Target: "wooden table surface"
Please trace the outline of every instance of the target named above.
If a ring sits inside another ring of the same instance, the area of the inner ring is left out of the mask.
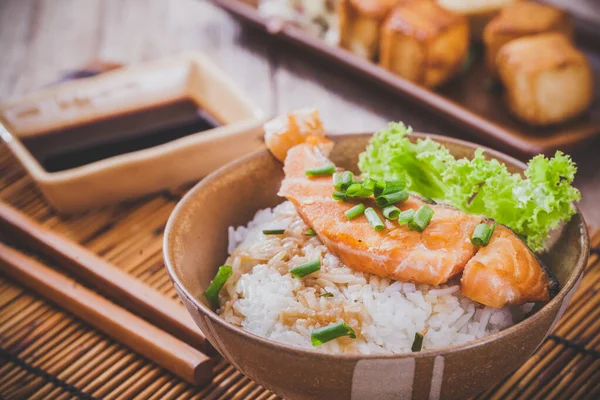
[[[269,39],[266,35],[241,25],[227,14],[206,0],[0,0],[0,100],[30,91],[55,80],[62,74],[95,59],[131,63],[173,55],[185,50],[198,50],[209,56],[245,90],[267,114],[273,115],[301,107],[319,107],[327,129],[333,132],[360,132],[377,130],[392,120],[402,120],[416,130],[466,138],[478,142],[478,138],[466,136],[458,129],[428,113],[355,77],[335,70],[332,65],[289,45]],[[572,155],[579,165],[577,185],[584,195],[580,205],[589,224],[598,227],[600,222],[600,144],[596,144]]]

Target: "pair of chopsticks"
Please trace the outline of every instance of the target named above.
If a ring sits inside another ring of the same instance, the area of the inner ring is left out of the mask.
[[[19,239],[31,249],[41,253],[83,282],[93,287],[103,294],[127,306],[132,312],[126,310],[21,252],[0,242],[0,271],[10,277],[53,301],[103,332],[193,385],[205,383],[212,377],[212,362],[206,354],[214,354],[214,350],[186,312],[179,304],[97,256],[86,249],[39,224],[12,207],[0,201],[0,232]]]

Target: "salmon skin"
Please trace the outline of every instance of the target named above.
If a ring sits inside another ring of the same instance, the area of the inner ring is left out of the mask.
[[[305,170],[332,164],[327,155],[333,144],[328,139],[319,135],[287,149],[284,165],[285,176],[278,194],[292,202],[303,220],[313,229],[323,244],[347,266],[356,270],[404,282],[439,285],[462,273],[461,288],[465,296],[482,304],[493,307],[537,301],[549,301],[552,287],[556,282],[525,243],[507,227],[498,225],[488,245],[479,248],[471,243],[471,236],[476,226],[489,220],[483,216],[471,215],[444,204],[432,204],[412,195],[405,201],[395,205],[402,210],[417,209],[426,204],[435,211],[427,227],[421,232],[410,230],[407,225],[385,219],[373,199],[353,199],[343,202],[332,199],[333,185],[331,176],[308,177]],[[377,211],[386,228],[379,232],[374,230],[364,215],[348,220],[344,213],[359,202]]]

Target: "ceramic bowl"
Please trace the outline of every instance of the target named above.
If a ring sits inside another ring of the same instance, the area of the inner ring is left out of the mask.
[[[527,319],[503,331],[463,345],[428,351],[395,355],[332,355],[285,345],[256,336],[224,321],[201,299],[201,295],[227,256],[227,227],[247,224],[257,210],[274,206],[283,200],[276,195],[283,176],[281,164],[265,150],[242,158],[216,171],[193,188],[179,203],[170,218],[165,232],[164,253],[167,268],[180,298],[195,321],[218,351],[242,373],[277,394],[288,399],[455,399],[469,397],[489,388],[523,364],[542,342],[564,311],[582,275],[589,251],[589,237],[581,214],[577,213],[563,229],[551,249],[541,256],[562,284],[559,294]],[[358,155],[366,146],[370,135],[341,135],[333,138],[336,143],[331,159],[340,167],[356,170]],[[470,157],[477,146],[467,142],[434,135],[427,135],[447,146],[456,157]],[[515,173],[524,169],[524,164],[510,157],[489,149],[486,154],[503,162]],[[426,136],[414,133],[413,138]]]

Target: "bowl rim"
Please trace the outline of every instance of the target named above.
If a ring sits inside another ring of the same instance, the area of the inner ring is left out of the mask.
[[[364,354],[360,353],[344,354],[336,354],[320,352],[316,349],[301,348],[262,337],[247,331],[226,321],[215,312],[197,299],[186,287],[175,271],[171,254],[172,248],[170,244],[176,222],[188,203],[194,198],[196,193],[228,171],[239,168],[249,160],[263,156],[268,152],[267,148],[249,154],[216,170],[199,182],[184,195],[173,210],[166,225],[163,238],[163,257],[168,273],[180,295],[183,295],[194,304],[195,308],[214,323],[247,340],[257,342],[264,346],[268,346],[276,350],[292,353],[298,356],[307,356],[320,359],[342,359],[346,361],[356,361],[368,359],[391,359],[435,357],[479,347],[499,339],[511,336],[521,330],[533,325],[542,318],[543,314],[556,304],[563,301],[568,294],[575,289],[584,271],[589,256],[590,242],[588,229],[583,216],[577,204],[575,204],[576,214],[580,219],[580,240],[582,252],[573,271],[560,291],[547,303],[542,306],[535,314],[509,327],[493,334],[461,344],[416,352],[381,354]],[[499,159],[503,158],[524,170],[526,164],[505,153],[468,141],[441,135],[418,132],[414,132],[410,136],[415,139],[423,139],[430,138],[435,141],[440,141],[474,149],[481,148],[488,155]],[[351,137],[369,138],[375,133],[357,133],[355,134],[335,134],[327,136],[335,142]],[[558,317],[545,335],[546,338],[560,317]]]

